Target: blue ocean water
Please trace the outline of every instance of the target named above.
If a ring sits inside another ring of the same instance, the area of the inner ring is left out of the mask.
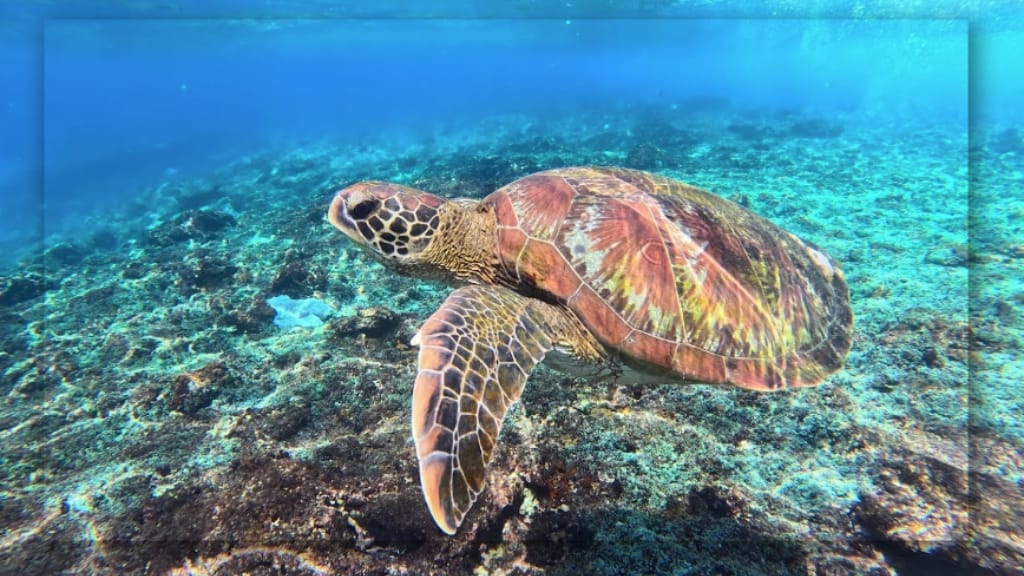
[[[1015,573],[1024,563],[1018,518],[1023,503],[1024,287],[1024,81],[1017,58],[1024,45],[1024,16],[1013,3],[657,2],[378,3],[314,2],[99,3],[83,1],[0,5],[0,393],[0,574],[256,573],[438,573],[604,574]],[[831,254],[846,275],[854,316],[853,344],[844,366],[819,387],[771,394],[671,382],[640,384],[538,368],[506,422],[481,495],[454,538],[437,532],[423,502],[408,421],[418,353],[409,340],[451,290],[439,283],[396,275],[356,248],[325,221],[336,190],[366,178],[393,181],[445,196],[477,198],[530,173],[578,165],[607,165],[646,170],[697,185],[746,207]],[[316,304],[313,317],[281,321],[284,302]]]
[[[46,208],[42,218],[48,234],[75,234],[74,224],[96,207],[127,201],[142,187],[155,185],[166,175],[198,174],[229,158],[249,154],[286,139],[329,139],[342,142],[371,138],[416,138],[440,126],[465,127],[491,115],[519,113],[550,118],[584,106],[678,106],[694,99],[720,99],[741,107],[771,106],[805,108],[866,118],[916,114],[939,121],[965,121],[967,58],[966,21],[638,20],[593,19],[483,20],[404,19],[266,20],[184,19],[75,19],[50,19],[42,23],[42,123],[41,128]],[[28,213],[37,197],[38,181],[27,176],[26,152],[12,149],[3,171],[8,200]],[[33,94],[12,93],[7,113],[20,118]],[[22,241],[39,232],[16,224],[7,234]]]

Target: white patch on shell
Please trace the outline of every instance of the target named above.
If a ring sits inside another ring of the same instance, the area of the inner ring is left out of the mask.
[[[700,265],[699,261],[700,257],[705,251],[708,245],[708,241],[703,241],[697,248],[694,252],[685,255],[688,264],[692,269],[696,270],[699,265]]]
[[[594,242],[591,237],[592,230],[599,224],[599,218],[589,218],[583,222],[565,231],[562,243],[570,252],[569,261],[575,268],[579,263],[583,265],[582,275],[588,283],[601,276],[604,268],[608,250],[600,251],[593,247]]]
[[[822,272],[825,277],[830,281],[832,280],[835,274],[835,269],[828,257],[819,251],[809,247],[806,247],[808,254]]]

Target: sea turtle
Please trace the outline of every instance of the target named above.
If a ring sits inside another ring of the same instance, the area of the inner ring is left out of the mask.
[[[839,268],[824,252],[729,200],[660,175],[618,168],[576,167],[541,172],[516,180],[481,200],[447,199],[401,185],[376,181],[358,183],[337,192],[328,212],[330,222],[358,245],[399,273],[443,280],[458,286],[420,328],[411,343],[420,347],[413,395],[412,426],[423,494],[435,522],[445,533],[453,535],[485,485],[485,466],[491,460],[505,411],[518,400],[531,371],[547,356],[608,370],[619,378],[647,375],[658,379],[733,385],[763,391],[815,385],[840,368],[851,342],[852,317],[847,286]]]

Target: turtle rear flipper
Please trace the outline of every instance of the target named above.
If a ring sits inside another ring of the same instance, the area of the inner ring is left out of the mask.
[[[565,346],[582,358],[594,359],[600,356],[600,347],[575,316],[562,309],[501,287],[477,285],[461,288],[453,292],[419,330],[411,343],[420,346],[418,372],[414,387],[412,429],[420,465],[420,478],[424,497],[437,525],[446,533],[453,534],[484,487],[486,466],[492,458],[502,421],[509,407],[518,400],[531,371],[554,346]]]

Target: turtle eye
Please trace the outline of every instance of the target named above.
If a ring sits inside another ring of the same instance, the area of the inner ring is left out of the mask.
[[[370,198],[361,201],[348,209],[349,216],[355,220],[362,220],[366,218],[380,206],[380,201],[374,198]]]

